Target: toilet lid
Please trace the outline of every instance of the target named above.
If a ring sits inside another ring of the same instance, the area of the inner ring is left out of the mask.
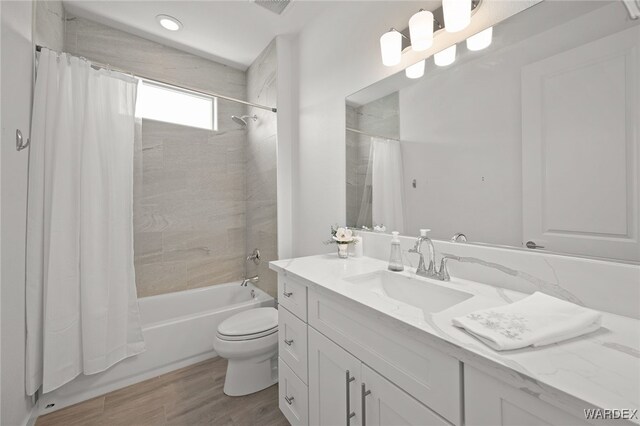
[[[275,308],[269,307],[245,310],[226,319],[219,325],[217,330],[219,335],[226,336],[247,336],[249,339],[251,335],[260,334],[270,334],[265,332],[269,331],[274,332],[278,325],[278,312]]]

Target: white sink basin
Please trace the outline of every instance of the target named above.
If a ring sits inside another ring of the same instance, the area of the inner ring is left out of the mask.
[[[448,308],[471,298],[472,294],[435,284],[426,279],[416,278],[388,271],[378,271],[370,273],[349,277],[345,280],[375,293],[410,305],[420,309],[426,314],[438,313]]]

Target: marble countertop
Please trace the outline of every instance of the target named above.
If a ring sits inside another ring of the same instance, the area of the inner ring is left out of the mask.
[[[451,325],[451,319],[477,310],[504,305],[522,299],[526,294],[452,277],[450,282],[428,281],[435,284],[471,293],[472,297],[439,313],[426,314],[420,309],[375,293],[344,279],[348,277],[387,269],[387,262],[367,257],[340,259],[334,254],[329,254],[270,262],[270,268],[278,272],[285,271],[306,281],[309,287],[343,297],[385,315],[392,321],[426,333],[438,347],[468,364],[473,365],[537,397],[583,418],[583,409],[590,408],[615,409],[638,409],[640,404],[640,320],[603,312],[602,327],[597,331],[581,337],[542,347],[498,352],[483,344],[467,333]],[[402,274],[421,280],[426,279],[415,275],[415,269],[407,268]],[[640,425],[640,421],[636,418],[631,421]]]

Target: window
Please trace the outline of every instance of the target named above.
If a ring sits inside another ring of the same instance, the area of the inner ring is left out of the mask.
[[[149,119],[216,131],[218,130],[217,113],[217,97],[208,97],[167,85],[147,80],[139,79],[136,108],[136,116]]]

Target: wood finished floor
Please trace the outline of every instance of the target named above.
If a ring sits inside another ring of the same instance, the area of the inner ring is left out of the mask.
[[[278,408],[278,389],[277,385],[251,395],[240,397],[229,397],[223,393],[223,388],[227,362],[225,358],[214,358],[107,394],[37,418],[36,426],[66,426],[93,425],[100,426],[123,425],[131,426],[154,425],[189,425],[277,426],[289,424]]]

